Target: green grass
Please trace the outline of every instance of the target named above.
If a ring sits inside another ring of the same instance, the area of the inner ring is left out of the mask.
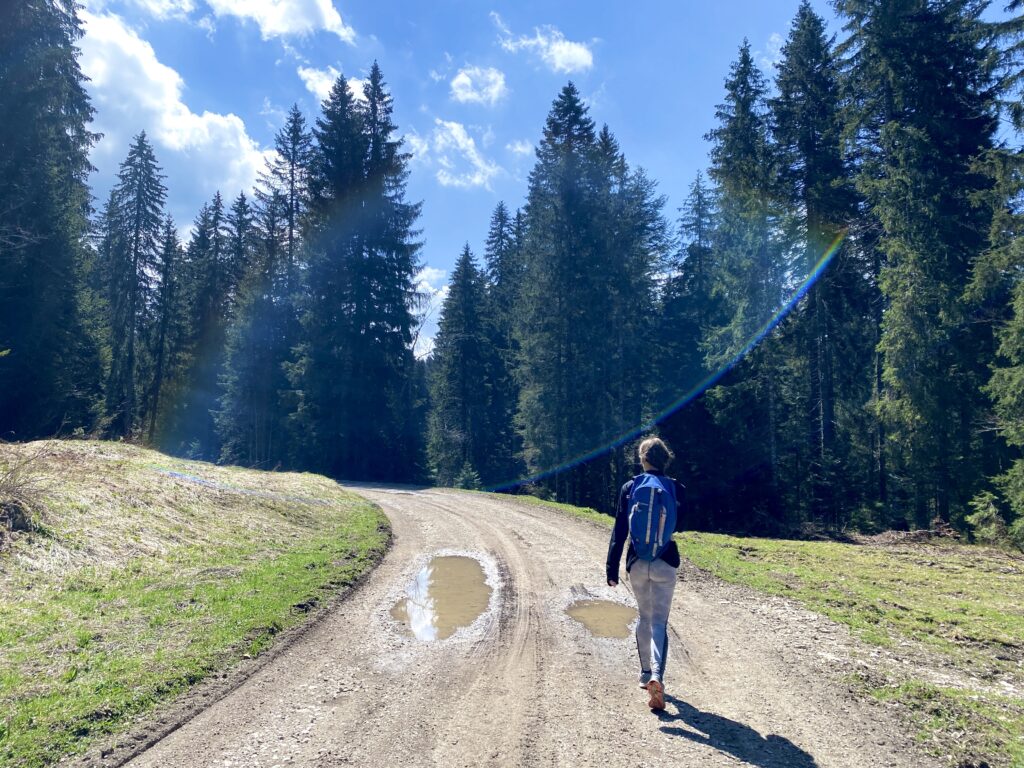
[[[382,557],[389,536],[386,517],[374,506],[318,476],[266,473],[178,461],[136,448],[88,443],[46,443],[44,453],[32,464],[44,479],[39,516],[49,535],[23,535],[0,552],[0,766],[44,766],[87,748],[96,738],[124,730],[128,723],[199,681],[267,648],[279,632],[302,621],[312,607],[369,570]],[[29,450],[21,446],[6,446],[6,451]]]
[[[679,538],[681,553],[695,564],[728,581],[748,585],[763,592],[795,598],[808,607],[849,626],[864,639],[877,645],[889,645],[898,638],[910,638],[947,655],[971,657],[972,661],[1004,668],[997,658],[998,652],[1019,649],[1024,641],[1024,564],[990,550],[957,544],[886,547],[834,543],[739,538],[712,534],[687,534]]]
[[[936,686],[921,680],[862,680],[857,687],[866,697],[897,703],[914,724],[923,747],[937,755],[951,755],[952,766],[963,760],[987,760],[992,767],[1024,768],[1024,700],[998,693],[1002,680],[1020,690],[1024,689],[1024,561],[999,551],[956,543],[885,546],[745,538],[714,534],[687,533],[676,536],[682,555],[697,566],[726,581],[750,587],[766,594],[787,597],[846,626],[864,642],[889,649],[894,654],[914,653],[917,660],[947,663],[986,685],[955,688]],[[515,497],[528,504],[541,505],[610,527],[613,518],[593,511],[526,497]]]
[[[614,521],[612,517],[589,508],[578,507],[551,501],[543,500],[533,496],[524,495],[506,497],[521,503],[558,510],[603,526],[611,527]]]
[[[949,754],[951,749],[955,750],[954,760],[960,764],[974,765],[983,760],[994,766],[1005,765],[1017,768],[1024,765],[1024,737],[1021,724],[1024,719],[1024,703],[1018,698],[994,695],[981,696],[976,692],[959,688],[942,687],[918,681],[909,681],[883,686],[865,686],[866,693],[881,702],[895,702],[908,712],[917,729],[916,738],[925,750],[937,755]]]

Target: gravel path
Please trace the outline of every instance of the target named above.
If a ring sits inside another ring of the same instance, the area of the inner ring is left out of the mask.
[[[784,601],[765,598],[684,568],[672,610],[666,713],[653,715],[636,683],[636,650],[632,640],[596,639],[564,612],[573,600],[589,597],[633,603],[627,586],[606,587],[603,572],[608,533],[589,523],[501,498],[436,490],[418,491],[362,487],[354,489],[381,505],[393,523],[395,543],[388,556],[363,586],[239,687],[127,764],[136,768],[163,766],[409,766],[622,766],[626,765],[873,768],[892,766],[926,768],[934,763],[916,752],[884,709],[857,702],[840,681],[857,647],[844,629]],[[388,612],[428,557],[439,553],[477,556],[494,591],[487,611],[474,624],[442,642],[424,643],[404,636]]]

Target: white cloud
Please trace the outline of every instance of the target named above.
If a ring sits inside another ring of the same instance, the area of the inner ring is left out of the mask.
[[[308,90],[316,96],[321,102],[327,99],[341,72],[333,66],[329,66],[325,69],[321,70],[309,67],[299,66],[297,72]],[[354,100],[366,102],[365,89],[366,80],[357,78],[347,78],[346,81]]]
[[[445,62],[443,66],[432,68],[428,73],[429,77],[435,82],[441,82],[446,80],[451,69],[454,58],[449,52],[445,51],[443,54]]]
[[[428,327],[424,326],[418,329],[413,348],[414,357],[420,361],[432,355],[435,348],[435,338],[436,332],[430,335]]]
[[[503,37],[508,38],[512,37],[511,29],[506,25],[500,15],[497,12],[493,11],[489,15]]]
[[[269,97],[264,96],[262,107],[259,114],[267,119],[267,125],[273,129],[281,127],[286,122],[287,116],[287,111],[281,106],[272,103]]]
[[[251,20],[257,24],[264,39],[287,37],[297,35],[301,36],[320,31],[331,32],[347,43],[354,44],[356,36],[355,30],[343,22],[342,18],[330,0],[206,0],[217,17],[228,16]],[[174,0],[143,0],[147,2],[161,2]]]
[[[501,71],[491,67],[483,68],[474,66],[460,69],[450,84],[452,98],[461,103],[479,103],[493,106],[503,99],[508,92],[505,82],[505,76]]]
[[[436,292],[446,285],[448,270],[428,266],[421,268],[414,278],[414,280],[419,290],[423,291]]]
[[[168,174],[168,187],[174,190],[176,197],[207,198],[220,188],[228,198],[238,191],[251,189],[268,155],[248,134],[244,122],[235,114],[195,113],[181,100],[185,84],[178,72],[158,61],[152,46],[114,14],[98,15],[85,10],[81,14],[85,32],[80,44],[82,49],[81,64],[84,74],[90,78],[88,88],[97,112],[95,128],[105,136],[93,152],[98,165],[110,167],[123,159],[131,136],[145,130]]]
[[[435,123],[431,146],[436,161],[439,167],[436,173],[436,178],[441,185],[462,188],[483,187],[490,190],[490,181],[501,169],[497,164],[483,156],[477,147],[475,141],[461,123],[442,120],[438,118]]]
[[[355,100],[359,101],[366,102],[367,98],[365,94],[365,88],[368,82],[368,79],[361,79],[352,77],[347,79],[348,86]]]
[[[593,54],[588,44],[568,40],[561,31],[552,26],[535,28],[533,37],[521,36],[516,38],[508,27],[496,12],[491,12],[491,17],[500,32],[499,42],[506,51],[515,52],[522,50],[533,51],[554,72],[569,74],[589,70],[593,65]]]
[[[339,70],[331,66],[321,70],[309,67],[299,66],[297,72],[307,89],[317,97],[321,102],[327,99],[334,84],[340,74]]]
[[[419,325],[414,345],[414,355],[422,360],[433,352],[442,305],[448,295],[450,288],[447,282],[448,271],[425,265],[414,278],[417,292],[423,297],[418,315]]]
[[[524,140],[517,140],[506,144],[506,149],[518,156],[524,156],[532,154],[534,150],[534,146],[531,142]]]
[[[782,61],[782,50],[785,42],[783,37],[779,32],[774,32],[770,36],[765,45],[763,50],[757,52],[756,56],[761,68],[770,72]]]
[[[214,19],[211,15],[206,15],[199,19],[196,23],[197,26],[205,32],[208,39],[212,41],[216,30],[216,25]]]
[[[428,156],[430,145],[429,139],[424,138],[414,131],[404,135],[404,140],[412,156],[412,162],[420,161],[429,162]]]
[[[187,18],[195,8],[195,0],[131,0],[132,4],[161,20],[171,18],[180,19]]]
[[[490,190],[491,178],[502,172],[502,168],[483,154],[465,126],[459,122],[442,120],[437,118],[431,135],[424,137],[412,130],[403,137],[412,155],[412,162],[423,167],[436,167],[435,177],[442,186],[462,188],[482,187]]]

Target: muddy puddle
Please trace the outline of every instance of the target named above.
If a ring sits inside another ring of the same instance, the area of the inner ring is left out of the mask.
[[[613,601],[601,600],[582,600],[574,603],[567,608],[568,615],[585,626],[595,637],[626,639],[630,634],[630,626],[637,616],[637,610]]]
[[[487,583],[482,565],[474,558],[462,556],[439,556],[432,559],[415,577],[406,594],[391,610],[392,617],[402,624],[405,631],[422,641],[444,640],[463,627],[468,626],[487,609],[492,589]]]

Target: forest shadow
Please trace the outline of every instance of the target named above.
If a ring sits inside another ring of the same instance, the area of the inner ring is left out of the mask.
[[[712,713],[704,712],[674,696],[666,695],[666,703],[673,705],[677,712],[673,714],[667,709],[657,714],[663,722],[680,722],[689,727],[661,726],[660,730],[669,735],[678,736],[700,744],[704,744],[760,768],[818,768],[818,764],[812,756],[781,736],[774,734],[764,737],[754,729],[746,725]]]

